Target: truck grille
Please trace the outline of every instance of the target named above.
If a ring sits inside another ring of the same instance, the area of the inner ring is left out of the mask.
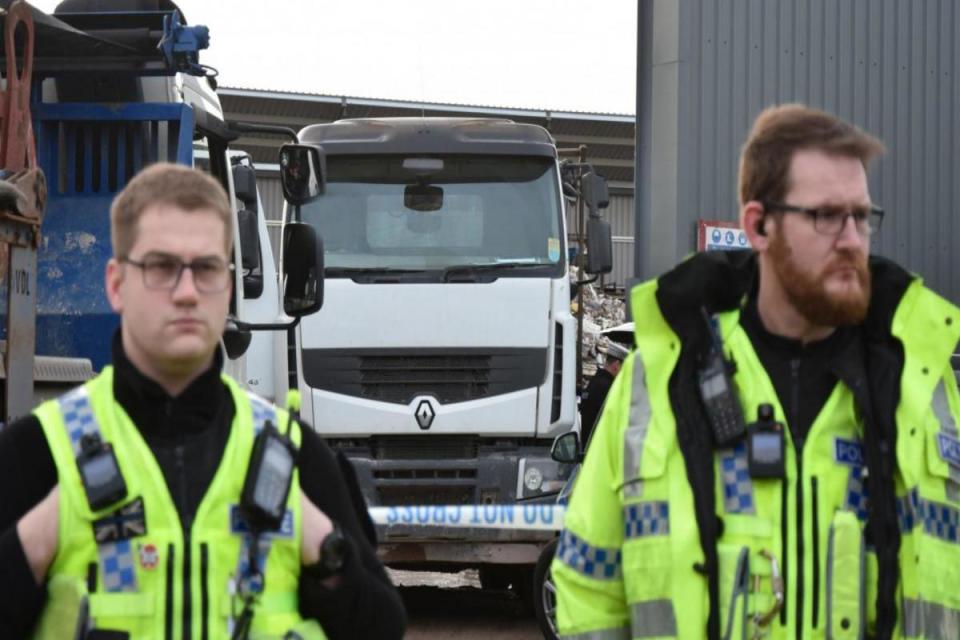
[[[546,349],[491,349],[345,350],[304,349],[303,367],[305,382],[312,388],[383,402],[407,404],[420,395],[431,395],[444,404],[460,402],[504,394],[541,385],[545,381],[547,356]]]
[[[387,437],[376,437],[372,439],[371,448],[372,458],[380,460],[453,459],[476,459],[478,451],[478,439],[474,436],[432,436],[426,437],[407,437],[403,436]]]

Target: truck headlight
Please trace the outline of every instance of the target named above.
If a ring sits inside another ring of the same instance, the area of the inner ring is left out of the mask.
[[[529,467],[524,474],[524,484],[527,490],[532,491],[536,491],[540,489],[543,481],[543,473],[537,467]]]

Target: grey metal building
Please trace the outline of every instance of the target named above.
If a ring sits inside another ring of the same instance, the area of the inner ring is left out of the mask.
[[[739,148],[754,117],[768,104],[803,101],[852,121],[884,140],[889,152],[869,172],[872,199],[888,212],[881,231],[874,239],[873,251],[892,258],[921,275],[929,285],[956,303],[960,298],[960,6],[955,0],[901,1],[897,0],[640,0],[638,16],[638,200],[639,240],[636,273],[646,278],[663,271],[692,249],[697,218],[737,219],[736,176]]]

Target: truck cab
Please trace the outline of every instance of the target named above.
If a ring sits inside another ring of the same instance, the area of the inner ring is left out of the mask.
[[[325,305],[323,313],[304,318],[295,333],[296,371],[304,418],[353,461],[369,506],[489,505],[554,502],[572,469],[549,458],[552,438],[576,427],[576,319],[571,313],[563,190],[556,146],[544,128],[500,119],[434,118],[350,119],[305,127],[299,142],[321,148],[325,158],[325,192],[310,203],[286,209],[286,220],[308,223],[323,237],[325,248]],[[501,529],[422,528],[400,524],[380,529],[384,561],[393,565],[532,564],[549,534]]]

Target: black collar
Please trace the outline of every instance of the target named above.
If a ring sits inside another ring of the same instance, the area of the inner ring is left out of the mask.
[[[226,389],[220,377],[223,360],[221,352],[217,349],[211,366],[176,397],[171,397],[157,382],[141,373],[127,357],[123,349],[120,329],[116,329],[112,341],[112,360],[114,367],[113,390],[115,398],[147,439],[177,437],[202,432],[215,420],[226,396]]]

